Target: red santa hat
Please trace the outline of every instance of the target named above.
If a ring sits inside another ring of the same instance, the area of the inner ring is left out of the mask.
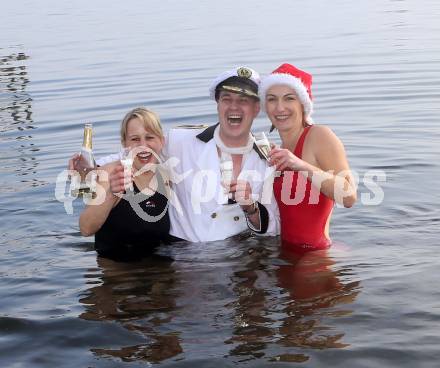
[[[312,94],[311,90],[312,80],[312,75],[295,67],[290,64],[284,63],[276,69],[269,75],[263,78],[259,87],[259,91],[260,99],[264,105],[267,92],[272,86],[280,84],[289,86],[294,90],[304,109],[305,119],[309,124],[313,123],[311,116],[313,109]]]

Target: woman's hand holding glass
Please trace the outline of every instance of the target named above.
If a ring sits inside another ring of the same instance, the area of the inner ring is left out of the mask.
[[[131,150],[128,148],[124,148],[121,152],[121,156],[120,163],[117,164],[112,171],[109,176],[109,180],[110,188],[111,192],[115,194],[122,193],[128,191],[133,191],[133,166],[132,168],[133,160]]]
[[[122,193],[127,190],[126,189],[127,183],[128,181],[125,176],[125,170],[123,165],[121,164],[117,164],[111,172],[109,176],[109,179],[110,189],[113,194],[118,194]]]
[[[289,150],[284,148],[276,147],[278,146],[274,146],[269,153],[269,165],[275,167],[275,171],[283,171],[290,170],[297,171],[306,170],[305,163],[302,159],[299,158],[295,155]]]
[[[124,187],[126,191],[133,191],[133,168],[134,154],[134,150],[129,147],[124,147],[121,152],[121,159],[120,161],[124,169]]]

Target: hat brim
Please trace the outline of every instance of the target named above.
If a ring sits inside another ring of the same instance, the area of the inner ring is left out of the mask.
[[[249,97],[253,97],[254,98],[259,99],[259,98],[258,94],[249,89],[245,88],[241,88],[237,86],[223,85],[219,87],[218,86],[217,91],[223,91],[235,93],[244,95]]]

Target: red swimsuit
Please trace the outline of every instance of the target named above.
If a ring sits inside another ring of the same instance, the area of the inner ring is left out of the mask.
[[[281,222],[281,235],[283,247],[293,251],[303,251],[325,249],[329,247],[331,242],[325,235],[325,227],[334,204],[333,200],[323,194],[303,175],[295,171],[284,171],[282,176],[275,178],[273,187],[275,197],[277,201],[279,209]],[[297,157],[302,158],[302,152],[305,138],[311,127],[306,127],[300,137],[295,148],[294,153]]]

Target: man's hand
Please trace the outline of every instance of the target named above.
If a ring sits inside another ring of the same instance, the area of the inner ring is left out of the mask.
[[[232,195],[232,199],[234,199],[245,211],[249,206],[249,208],[253,206],[254,201],[252,197],[252,190],[250,185],[248,181],[242,180],[237,181],[233,180],[229,187],[229,191]]]

